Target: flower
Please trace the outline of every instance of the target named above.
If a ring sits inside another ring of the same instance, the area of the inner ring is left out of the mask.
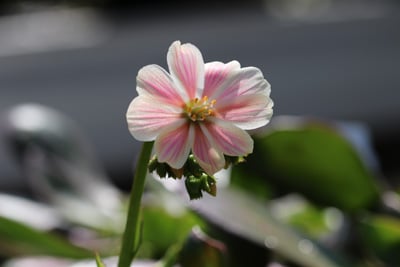
[[[210,62],[205,64],[201,52],[193,45],[188,43],[183,44],[176,40],[170,47],[167,54],[168,72],[158,65],[148,65],[139,70],[137,78],[137,88],[138,96],[132,100],[127,111],[127,117],[128,127],[133,137],[140,141],[155,141],[154,147],[158,162],[165,163],[176,170],[182,168],[191,153],[207,174],[212,175],[225,166],[225,156],[245,156],[253,152],[253,140],[246,131],[264,126],[268,123],[272,113],[273,102],[270,98],[270,85],[264,78],[262,73],[258,68],[252,67],[241,68],[239,62],[233,61],[225,64],[221,62]]]

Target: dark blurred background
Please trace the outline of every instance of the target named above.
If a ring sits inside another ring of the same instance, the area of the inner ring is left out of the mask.
[[[92,143],[100,161],[117,186],[124,188],[130,183],[133,164],[139,145],[130,135],[126,127],[125,114],[128,104],[136,94],[135,83],[136,74],[142,66],[155,63],[166,67],[166,53],[169,45],[175,40],[194,43],[202,51],[205,61],[228,61],[236,59],[244,66],[258,66],[272,85],[272,97],[275,103],[275,115],[302,115],[335,120],[359,121],[370,127],[374,143],[384,173],[396,184],[400,179],[400,168],[397,156],[400,150],[400,1],[387,0],[280,0],[180,1],[123,1],[65,1],[1,1],[0,9],[0,112],[4,113],[15,105],[23,103],[38,103],[57,109],[77,122]],[[28,188],[5,143],[0,143],[0,191],[22,192]]]

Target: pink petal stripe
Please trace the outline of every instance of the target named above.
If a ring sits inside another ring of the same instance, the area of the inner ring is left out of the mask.
[[[198,48],[193,45],[188,43],[181,45],[180,41],[175,41],[170,47],[167,56],[167,60],[170,72],[173,77],[177,79],[177,83],[182,85],[187,94],[188,99],[194,99],[195,97],[199,97],[202,95],[200,93],[204,86],[204,62],[201,53]]]
[[[207,135],[211,136],[212,140],[216,147],[226,155],[233,156],[244,156],[253,152],[253,141],[249,134],[243,130],[230,123],[216,118],[212,118],[211,123],[203,124],[201,125],[203,132]]]
[[[239,97],[244,95],[259,94],[269,97],[270,91],[270,87],[269,83],[265,80],[260,70],[254,67],[247,67],[231,73],[224,83],[215,92],[212,98],[217,100],[217,105],[221,105],[223,106],[235,100]]]
[[[155,151],[159,162],[166,162],[172,167],[177,169],[182,168],[188,157],[194,140],[194,134],[193,127],[187,123],[182,124],[173,126],[163,130],[160,135],[156,138],[155,145]]]
[[[246,130],[256,129],[265,125],[268,123],[273,113],[272,106],[273,108],[273,101],[267,96],[260,94],[253,95],[243,95],[239,97],[232,102],[225,102],[225,106],[218,106],[218,116],[222,118],[227,121],[231,122],[240,128]]]
[[[142,95],[133,99],[128,108],[126,116],[129,130],[136,139],[140,141],[150,141],[155,140],[156,136],[162,131],[163,127],[175,124],[177,122],[183,122],[187,121],[181,115],[182,110],[179,107],[160,101],[160,99],[154,98],[146,95]]]
[[[211,99],[213,99],[214,93],[225,81],[228,76],[232,71],[240,69],[240,63],[236,61],[232,61],[226,64],[219,62],[210,62],[205,64],[205,82],[204,87],[203,96],[207,96]]]
[[[193,145],[192,151],[195,158],[207,174],[212,175],[223,168],[225,164],[225,160],[222,152],[218,150],[215,146],[211,137],[208,133],[203,131],[202,127],[197,124],[193,124],[195,131],[195,141]]]
[[[164,101],[177,105],[179,105],[184,102],[181,96],[182,92],[179,92],[170,76],[164,69],[157,65],[148,65],[139,70],[137,78],[137,90],[139,95],[150,95],[154,97],[160,97],[164,99]]]

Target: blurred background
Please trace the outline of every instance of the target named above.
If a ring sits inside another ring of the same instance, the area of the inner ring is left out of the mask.
[[[57,109],[77,122],[94,146],[96,155],[116,185],[125,189],[129,185],[133,165],[139,144],[130,136],[126,126],[125,115],[128,104],[135,95],[135,79],[137,72],[142,66],[154,63],[166,67],[166,50],[173,40],[193,43],[199,47],[206,61],[228,61],[236,59],[244,66],[258,66],[272,85],[272,97],[275,103],[275,115],[304,115],[319,118],[362,122],[371,129],[374,147],[378,153],[383,171],[396,183],[400,173],[397,154],[400,148],[400,30],[400,1],[390,0],[313,0],[189,1],[130,1],[92,0],[84,1],[0,1],[0,112],[4,113],[13,106],[23,103],[38,103]],[[7,192],[26,192],[27,186],[4,141],[0,147],[0,190]]]
[[[201,200],[189,202],[182,180],[161,186],[158,179],[148,179],[143,200],[144,240],[139,252],[140,258],[173,262],[175,256],[181,267],[228,266],[250,266],[287,267],[400,267],[400,168],[398,156],[400,145],[400,0],[291,0],[161,1],[93,0],[4,1],[0,2],[0,265],[4,267],[70,267],[78,259],[92,259],[94,250],[104,257],[117,256],[126,208],[126,193],[130,187],[135,162],[140,145],[128,132],[125,115],[129,103],[136,95],[136,76],[139,69],[149,63],[166,67],[166,55],[169,45],[176,40],[193,43],[200,49],[206,62],[238,60],[242,66],[257,66],[272,85],[271,96],[275,104],[273,118],[263,135],[255,136],[255,150],[246,163],[233,168],[218,178],[218,198],[205,197]],[[33,255],[59,257],[40,259],[25,258]]]

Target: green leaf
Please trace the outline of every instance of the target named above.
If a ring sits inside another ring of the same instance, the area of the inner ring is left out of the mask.
[[[95,255],[95,259],[97,267],[106,267],[102,261],[99,254],[97,252]]]
[[[250,192],[261,200],[265,200],[270,199],[273,194],[273,189],[271,185],[264,177],[262,173],[257,173],[254,171],[250,171],[246,161],[244,163],[237,165],[233,166],[231,174],[231,185],[240,189]]]
[[[348,211],[352,211],[368,207],[376,203],[379,195],[379,189],[374,177],[364,164],[355,150],[348,141],[332,129],[320,124],[309,124],[296,128],[277,130],[271,132],[262,138],[256,140],[254,154],[249,157],[246,168],[251,176],[253,172],[271,182],[283,191],[296,192],[300,193],[319,204],[337,207]]]
[[[54,235],[37,230],[15,221],[0,216],[0,254],[4,256],[29,255],[47,255],[72,258],[83,258],[90,257],[92,253],[82,248],[77,247]]]
[[[298,195],[289,195],[270,201],[268,204],[269,209],[274,216],[276,218],[285,223],[290,225],[300,232],[312,237],[313,238],[319,240],[323,240],[329,237],[337,236],[339,231],[344,223],[344,216],[342,212],[335,208],[322,208],[314,205]]]
[[[161,257],[169,247],[177,243],[183,242],[194,225],[202,224],[201,220],[194,214],[184,210],[179,211],[175,214],[169,212],[162,207],[147,204],[143,206],[142,217],[143,215],[143,237],[139,252],[139,257]]]
[[[223,243],[208,236],[197,227],[195,227],[192,232],[186,240],[181,250],[179,260],[180,266],[185,267],[222,267],[227,266],[227,251],[225,246]]]
[[[160,262],[150,259],[137,259],[132,262],[130,266],[133,267],[158,267],[162,266]],[[95,267],[97,263],[95,260],[83,260],[85,261],[80,261],[75,263],[75,264],[68,266],[71,267]],[[111,257],[109,258],[104,258],[103,261],[105,266],[117,266],[118,262],[118,257]]]
[[[384,215],[372,215],[365,218],[361,221],[360,225],[359,230],[361,234],[361,239],[363,246],[367,248],[369,253],[374,254],[387,263],[391,266],[400,266],[400,259],[399,255],[400,247],[400,219]]]
[[[327,254],[323,249],[311,240],[300,235],[288,227],[274,219],[268,212],[265,206],[255,199],[252,195],[229,188],[225,189],[220,189],[217,198],[204,197],[201,201],[191,201],[191,207],[201,215],[205,217],[212,225],[216,225],[221,229],[250,241],[259,246],[272,251],[287,260],[301,266],[308,267],[343,267],[348,265],[337,258]]]

